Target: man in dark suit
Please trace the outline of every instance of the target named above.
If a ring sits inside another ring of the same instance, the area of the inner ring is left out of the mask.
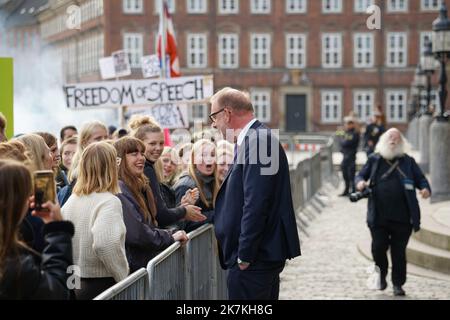
[[[279,295],[280,274],[284,267],[286,259],[291,259],[300,255],[300,247],[290,187],[289,168],[286,155],[278,140],[269,129],[255,119],[253,106],[247,94],[234,89],[226,88],[215,94],[211,100],[212,108],[210,117],[213,127],[221,131],[228,141],[235,143],[235,159],[220,189],[216,199],[214,223],[219,247],[219,256],[222,267],[228,270],[228,288],[230,300],[277,300]]]

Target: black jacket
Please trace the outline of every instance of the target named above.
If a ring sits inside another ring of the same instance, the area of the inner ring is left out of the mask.
[[[355,129],[351,129],[346,131],[341,141],[340,142],[340,149],[344,156],[344,158],[353,157],[355,157],[358,149],[360,139],[359,134]]]
[[[184,218],[186,214],[186,210],[184,207],[180,207],[169,209],[166,204],[162,197],[159,184],[154,167],[152,162],[146,160],[144,171],[144,173],[150,181],[150,184],[156,204],[157,210],[157,216],[156,218],[160,227],[164,228],[174,224]]]
[[[147,263],[163,250],[175,242],[169,231],[156,228],[151,222],[145,222],[140,208],[132,193],[124,183],[119,181],[121,193],[117,195],[122,204],[124,221],[127,230],[125,243],[127,259],[129,263],[131,274],[139,269],[147,266]]]
[[[69,266],[73,265],[72,254],[72,244],[71,239],[74,233],[74,227],[72,223],[67,221],[53,222],[44,226],[43,232],[47,245],[41,255],[22,248],[16,258],[11,257],[7,258],[3,276],[0,280],[0,299],[41,300],[68,300],[71,296],[67,283],[68,277],[72,275],[67,272]]]
[[[411,224],[416,232],[420,230],[420,224],[421,216],[419,204],[416,195],[416,189],[428,189],[431,193],[431,188],[425,176],[413,158],[407,155],[405,155],[399,159],[399,164],[398,166],[402,172],[406,175],[406,179],[402,177],[402,183],[405,187],[404,191],[411,220]],[[365,165],[355,178],[355,184],[357,184],[361,181],[366,181],[370,180],[373,181],[379,166],[381,158],[380,154],[374,154],[369,157],[367,162]],[[375,202],[372,197],[369,197],[368,205],[367,222],[369,227],[373,227],[375,224],[377,214],[377,210]]]
[[[184,221],[182,224],[179,224],[180,227],[187,232],[190,232],[207,223],[213,223],[214,219],[214,209],[206,206],[201,200],[200,197],[195,204],[202,209],[202,214],[208,218],[205,221],[199,222]],[[190,175],[186,174],[182,175],[174,186],[175,193],[176,199],[177,204],[181,203],[181,198],[185,195],[187,191],[196,188],[200,188],[196,184],[193,178]]]

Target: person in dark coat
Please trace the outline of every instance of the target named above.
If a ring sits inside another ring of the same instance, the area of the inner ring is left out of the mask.
[[[215,205],[214,223],[219,249],[219,256],[222,268],[228,269],[228,291],[230,300],[277,300],[279,295],[279,276],[284,268],[286,260],[300,255],[300,245],[292,199],[289,172],[289,166],[286,155],[280,143],[273,133],[254,117],[254,108],[247,94],[231,88],[224,88],[211,98],[211,116],[212,126],[220,131],[229,142],[236,142],[236,160],[229,171],[217,194]]]
[[[347,196],[355,191],[354,179],[356,170],[356,156],[359,144],[359,133],[356,127],[356,119],[349,117],[344,118],[345,126],[345,131],[340,141],[340,150],[343,155],[343,160],[341,164],[341,168],[345,184],[345,188],[343,192],[340,196]]]
[[[32,179],[30,173],[26,167],[18,162],[11,160],[0,160],[0,228],[3,232],[0,241],[0,300],[6,299],[23,300],[62,300],[71,298],[71,292],[67,285],[68,279],[70,275],[67,271],[69,266],[73,265],[71,240],[74,233],[74,227],[72,223],[62,220],[59,206],[49,202],[42,206],[50,212],[32,212],[32,216],[39,216],[45,225],[43,229],[43,235],[45,239],[45,247],[41,255],[19,240],[19,227],[23,220],[29,205],[29,197],[32,192]],[[35,206],[31,202],[31,207]]]
[[[367,162],[355,179],[358,191],[362,191],[368,187],[372,190],[368,203],[367,223],[372,235],[372,254],[376,265],[380,268],[381,276],[381,291],[387,287],[386,277],[388,272],[388,260],[386,254],[390,247],[392,262],[392,279],[394,295],[406,295],[402,287],[406,281],[406,249],[412,230],[416,232],[420,230],[420,209],[416,195],[416,189],[420,190],[421,195],[425,200],[431,196],[431,188],[426,178],[413,158],[406,154],[407,143],[400,131],[394,128],[382,135],[373,155],[369,157]],[[370,180],[370,184],[366,182]]]
[[[131,136],[143,141],[146,148],[145,153],[146,158],[144,172],[149,181],[158,212],[157,217],[158,224],[161,228],[172,227],[178,222],[184,220],[199,222],[207,219],[201,212],[200,208],[193,205],[196,200],[190,194],[186,194],[186,196],[179,207],[169,209],[162,197],[159,185],[159,180],[154,166],[156,162],[160,157],[164,148],[165,139],[164,134],[160,126],[150,118],[145,117],[136,117],[131,119],[129,125],[132,130]]]
[[[157,213],[157,209],[148,180],[144,174],[144,170],[145,156],[144,157],[145,146],[142,141],[135,138],[128,137],[124,137],[114,143],[120,161],[119,172],[119,183],[121,192],[118,196],[122,204],[124,220],[127,231],[125,243],[126,253],[131,272],[134,272],[143,267],[146,267],[148,262],[159,253],[171,245],[175,241],[185,242],[189,239],[184,231],[179,231],[173,234],[169,230],[158,229],[158,223],[156,219]]]
[[[366,152],[367,156],[369,156],[373,153],[381,135],[386,131],[382,121],[382,114],[377,111],[374,115],[372,122],[366,127],[364,135],[364,148]]]
[[[214,219],[214,205],[219,186],[219,181],[217,176],[216,153],[216,145],[209,140],[201,139],[194,144],[191,154],[190,164],[187,172],[182,175],[174,187],[177,203],[181,202],[184,195],[191,190],[198,189],[199,193],[199,197],[195,205],[201,208],[203,213],[207,218],[204,222],[185,222],[182,227],[186,232],[190,232],[207,223],[213,223]]]

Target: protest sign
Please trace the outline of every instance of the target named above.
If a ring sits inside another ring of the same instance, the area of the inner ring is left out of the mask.
[[[131,68],[129,60],[129,56],[127,52],[126,52],[122,50],[114,52],[113,51],[112,56],[114,61],[115,75],[117,77],[123,77],[131,75]]]
[[[191,77],[182,77],[166,79],[157,79],[135,80],[113,81],[90,83],[71,84],[64,86],[66,105],[69,108],[94,108],[103,107],[144,106],[166,104],[175,104],[184,103],[191,104],[207,102],[213,94],[213,76],[193,76]]]
[[[1,86],[0,95],[0,112],[3,113],[7,120],[7,125],[6,136],[10,138],[14,135],[13,100],[13,58],[0,58],[0,88]]]
[[[141,61],[143,76],[145,78],[160,77],[161,73],[161,70],[159,58],[157,55],[149,55],[151,56],[146,56],[142,57]]]
[[[152,117],[164,128],[170,129],[187,128],[189,127],[188,112],[188,106],[185,104],[163,104],[149,107],[141,108],[131,108],[128,113],[128,116],[139,114],[140,115],[148,115]]]

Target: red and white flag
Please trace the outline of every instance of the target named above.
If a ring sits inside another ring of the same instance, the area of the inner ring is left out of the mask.
[[[178,55],[177,50],[177,45],[175,37],[174,29],[171,17],[166,0],[164,0],[163,2],[164,10],[165,22],[166,31],[165,29],[166,37],[166,47],[165,54],[170,57],[170,77],[180,77],[181,75]],[[161,59],[161,46],[164,24],[162,18],[160,21],[158,39],[157,52],[160,59]],[[166,67],[169,68],[169,66]]]

